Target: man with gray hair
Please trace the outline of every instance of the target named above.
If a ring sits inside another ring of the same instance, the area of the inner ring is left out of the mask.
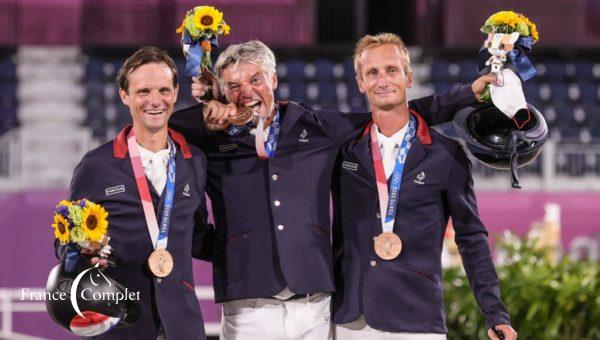
[[[229,46],[219,57],[214,67],[220,86],[212,79],[208,85],[195,79],[192,94],[197,98],[203,97],[210,84],[217,99],[221,90],[230,106],[213,101],[176,112],[169,123],[185,135],[189,142],[202,148],[208,159],[208,175],[207,192],[211,200],[216,224],[213,265],[215,300],[223,303],[222,336],[227,339],[327,339],[333,337],[330,316],[330,295],[334,290],[332,249],[330,239],[330,188],[337,154],[342,146],[356,137],[362,127],[370,118],[370,114],[349,114],[326,110],[316,110],[306,105],[289,101],[276,101],[274,91],[278,85],[273,52],[262,42],[256,40]],[[489,79],[479,79],[471,86],[464,86],[443,96],[430,96],[411,103],[412,107],[424,113],[423,117],[430,125],[448,121],[455,110],[474,101],[474,92],[481,92]],[[225,122],[234,112],[232,105],[251,109],[257,118],[251,126],[230,126]],[[207,125],[223,130],[206,134],[204,117]]]

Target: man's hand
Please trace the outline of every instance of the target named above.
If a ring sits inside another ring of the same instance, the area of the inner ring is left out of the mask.
[[[100,264],[98,265],[103,268],[107,268],[108,266],[108,262],[106,258],[102,258],[98,256],[93,256],[99,254],[99,249],[96,249],[82,248],[80,253],[89,256],[91,256],[90,260],[91,264],[95,266],[96,264]]]
[[[191,93],[194,98],[199,102],[203,102],[202,97],[210,90],[212,90],[213,98],[217,100],[221,98],[218,82],[215,76],[209,69],[202,65],[201,73],[199,77],[192,77],[193,82],[191,86]]]
[[[206,128],[210,131],[223,131],[229,127],[231,125],[227,123],[223,124],[210,123],[206,123]]]
[[[495,325],[494,327],[503,333],[504,337],[505,340],[516,340],[517,338],[517,332],[509,325],[505,324]],[[489,329],[488,330],[488,335],[490,339],[495,340],[500,340],[500,339],[496,334],[492,328],[491,328]]]
[[[234,116],[230,116],[228,120],[229,123],[235,125],[241,125],[245,124],[249,122],[253,119],[254,115],[253,111],[250,108],[246,107],[240,107],[236,109],[236,112]]]
[[[207,128],[211,131],[218,131],[226,129],[229,125],[228,118],[236,115],[236,106],[233,104],[224,104],[219,102],[215,100],[210,100],[205,106],[203,111],[205,123]]]
[[[478,101],[480,102],[484,102],[481,98],[481,96],[483,92],[486,88],[488,84],[493,84],[497,85],[497,82],[496,75],[492,74],[488,74],[482,76],[477,79],[471,84],[471,88],[473,93]]]

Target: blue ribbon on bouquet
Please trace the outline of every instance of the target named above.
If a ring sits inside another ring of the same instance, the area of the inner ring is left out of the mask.
[[[527,37],[520,37],[515,43],[514,47],[507,55],[511,62],[515,66],[515,70],[517,74],[523,81],[527,81],[537,75],[537,71],[529,59],[525,54],[530,52],[534,43],[533,39],[529,36]],[[479,71],[486,69],[485,62],[491,57],[485,46],[482,46],[479,52]]]
[[[516,42],[514,48],[507,54],[513,64],[515,65],[517,73],[524,82],[534,77],[537,73],[535,68],[529,59],[526,55],[526,52],[530,52],[532,47],[534,43],[533,39],[529,36],[525,37],[520,37]]]
[[[216,48],[218,45],[217,37],[213,35],[209,38],[203,38],[197,41],[192,40],[186,29],[183,36],[183,43],[189,45],[186,67],[185,71],[187,76],[193,77],[198,75],[202,59],[203,51],[200,43],[206,40],[210,41],[211,46]]]
[[[64,268],[65,272],[72,273],[79,272],[80,266],[80,260],[79,262],[80,255],[80,251],[75,243],[70,243],[66,246],[67,248],[64,260]]]

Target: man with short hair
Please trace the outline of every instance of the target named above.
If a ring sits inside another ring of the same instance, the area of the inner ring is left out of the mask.
[[[417,339],[424,340],[445,339],[446,328],[443,301],[441,261],[442,244],[448,219],[452,217],[457,243],[474,295],[486,319],[490,338],[497,339],[494,328],[502,332],[506,339],[516,339],[516,332],[511,328],[508,314],[500,299],[499,282],[492,259],[485,228],[478,216],[469,160],[459,143],[428,128],[427,111],[409,107],[405,92],[413,83],[408,52],[400,38],[390,33],[364,36],[357,44],[354,56],[357,84],[372,108],[372,120],[361,135],[343,148],[337,163],[334,184],[334,223],[333,236],[336,289],[333,308],[336,336],[340,339]]]
[[[222,90],[230,106],[211,102],[176,112],[170,123],[185,134],[190,142],[203,148],[208,158],[208,193],[211,199],[216,224],[213,266],[215,297],[217,302],[223,302],[222,336],[227,339],[325,339],[331,337],[330,308],[330,294],[334,291],[329,210],[330,187],[336,156],[342,145],[353,139],[360,129],[370,118],[370,114],[347,114],[329,110],[316,110],[304,104],[291,101],[276,101],[274,93],[278,83],[273,52],[261,42],[255,40],[230,46],[219,55],[215,69],[220,86],[212,82],[213,92]],[[471,87],[465,86],[445,96],[431,96],[412,103],[419,110],[428,113],[425,119],[432,124],[450,120],[452,111],[475,100]],[[207,122],[221,124],[231,113],[234,107],[244,107],[254,111],[258,119],[257,125],[248,128],[231,126],[225,130],[205,135],[203,111],[209,118]],[[197,82],[193,86],[193,94],[197,99],[205,94],[208,85]],[[490,79],[486,78],[476,82],[480,92]]]
[[[103,206],[108,213],[110,244],[116,256],[116,267],[106,267],[105,272],[133,292],[139,292],[141,311],[140,319],[130,326],[111,330],[98,338],[111,339],[206,339],[202,317],[195,291],[192,273],[192,257],[209,258],[210,227],[206,223],[205,189],[206,177],[206,159],[201,150],[188,144],[182,135],[167,127],[177,98],[178,90],[176,66],[167,53],[155,47],[143,47],[127,59],[119,71],[117,81],[122,102],[129,107],[133,123],[122,130],[115,139],[87,153],[75,169],[70,190],[71,200],[88,199]],[[66,246],[57,246],[57,253],[65,261]],[[91,263],[106,266],[106,261],[95,257]]]

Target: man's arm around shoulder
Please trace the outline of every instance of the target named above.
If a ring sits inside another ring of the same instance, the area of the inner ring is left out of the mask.
[[[495,75],[484,75],[475,80],[472,84],[462,85],[456,88],[441,94],[436,94],[409,101],[409,108],[415,111],[424,118],[427,124],[431,126],[451,121],[459,110],[469,106],[476,105],[479,101],[482,93],[485,89],[487,85],[496,81]]]

